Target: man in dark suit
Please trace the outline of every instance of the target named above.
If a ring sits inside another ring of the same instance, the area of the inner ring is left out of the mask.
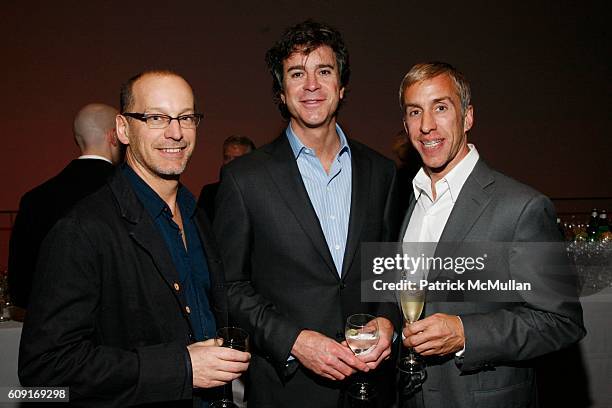
[[[415,65],[405,76],[400,89],[400,101],[404,114],[404,125],[412,143],[422,158],[423,166],[413,181],[413,196],[400,233],[403,242],[439,242],[437,252],[445,244],[451,243],[458,252],[470,242],[537,243],[558,242],[560,238],[555,222],[555,212],[549,199],[536,191],[489,168],[479,156],[475,146],[468,144],[466,134],[473,125],[473,108],[470,104],[470,87],[463,75],[450,65],[443,63],[429,63]],[[584,336],[581,307],[573,294],[548,293],[556,283],[544,274],[543,266],[534,259],[519,254],[512,257],[499,268],[525,277],[534,283],[533,293],[526,293],[522,302],[454,302],[452,297],[426,303],[426,317],[404,328],[405,344],[427,358],[428,378],[410,403],[427,407],[531,407],[537,405],[533,358],[569,346]],[[555,259],[548,259],[562,268],[563,248],[550,252]],[[435,280],[435,273],[430,272],[429,280]]]
[[[347,138],[335,119],[349,78],[348,53],[339,33],[330,27],[309,20],[290,28],[266,55],[280,109],[289,123],[284,133],[271,143],[223,167],[214,226],[226,270],[230,315],[234,323],[250,331],[253,341],[253,357],[249,373],[247,402],[255,407],[337,407],[345,384],[355,372],[373,370],[389,355],[394,331],[392,321],[398,317],[396,305],[365,303],[360,302],[360,243],[392,239],[396,212],[394,163],[364,146]],[[346,317],[355,313],[367,313],[377,316],[381,335],[376,349],[358,359],[343,342]],[[389,396],[382,388],[393,384],[393,375],[379,366],[381,402]]]
[[[19,211],[12,230],[9,247],[9,282],[12,300],[15,306],[27,308],[35,268],[41,243],[54,224],[80,200],[95,191],[103,185],[117,163],[122,159],[122,147],[117,138],[115,128],[116,108],[103,104],[95,103],[84,106],[75,117],[73,127],[75,140],[81,152],[81,156],[69,163],[59,174],[25,194],[20,201]]]
[[[227,305],[221,265],[207,219],[197,209],[195,197],[178,181],[195,147],[196,131],[201,115],[195,112],[192,88],[183,78],[169,71],[148,71],[132,78],[123,86],[121,94],[121,114],[116,117],[117,135],[126,146],[126,163],[116,170],[104,187],[82,201],[51,230],[42,247],[30,305],[24,325],[20,348],[19,375],[23,386],[65,386],[70,388],[70,401],[81,406],[177,406],[192,407],[196,397],[205,403],[215,398],[213,389],[237,378],[248,367],[249,353],[216,346],[213,338],[218,327],[227,325]]]
[[[225,139],[222,149],[223,153],[223,165],[227,164],[233,160],[250,152],[256,148],[252,140],[245,136],[234,135]],[[198,206],[203,209],[211,221],[214,219],[215,201],[220,182],[213,183],[204,185],[198,199]]]

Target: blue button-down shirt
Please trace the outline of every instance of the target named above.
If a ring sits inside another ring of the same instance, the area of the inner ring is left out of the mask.
[[[215,337],[216,325],[209,302],[210,284],[210,277],[206,257],[195,222],[196,201],[194,197],[184,186],[180,185],[177,194],[177,201],[183,220],[183,232],[172,218],[172,212],[168,206],[155,191],[138,176],[128,165],[124,164],[121,169],[131,184],[137,196],[147,212],[152,218],[165,242],[179,276],[180,286],[184,293],[186,303],[190,309],[189,317],[194,331],[194,335],[197,341]],[[182,236],[184,232],[187,248],[185,248]]]
[[[285,131],[296,159],[297,165],[311,202],[318,218],[338,274],[341,275],[343,262],[347,239],[351,204],[352,178],[351,152],[345,135],[339,125],[336,125],[336,130],[340,140],[340,150],[332,162],[329,175],[325,170],[315,151],[302,143],[289,125]]]

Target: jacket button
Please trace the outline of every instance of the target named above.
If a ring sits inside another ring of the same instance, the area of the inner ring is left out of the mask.
[[[180,289],[180,285],[179,284],[175,282],[173,285],[174,289],[177,291],[181,290]]]
[[[342,282],[339,286],[339,289],[342,290],[346,288],[346,284]]]
[[[187,313],[188,314],[192,313],[191,312],[191,310],[189,306],[187,306],[186,305],[185,310]]]
[[[335,337],[336,337],[336,340],[341,341],[345,340],[345,335],[343,331],[338,330]]]

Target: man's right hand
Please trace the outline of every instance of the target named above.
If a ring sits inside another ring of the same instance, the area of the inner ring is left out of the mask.
[[[308,330],[302,330],[298,336],[290,353],[299,360],[301,364],[317,374],[331,380],[342,380],[353,373],[357,370],[364,371],[370,370],[367,365],[356,357],[349,348],[324,335],[314,331]]]
[[[247,370],[251,355],[247,352],[242,352],[237,350],[216,346],[213,338],[205,341],[192,344],[187,347],[191,359],[193,378],[193,388],[210,388],[223,385],[237,378]]]

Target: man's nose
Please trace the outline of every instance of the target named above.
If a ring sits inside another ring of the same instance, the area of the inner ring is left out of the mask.
[[[436,128],[436,124],[435,119],[432,113],[427,111],[424,111],[422,117],[420,129],[422,133],[427,134],[429,133]]]
[[[183,130],[180,126],[179,121],[178,119],[174,119],[170,121],[169,125],[166,129],[164,135],[166,138],[170,138],[175,140],[179,140],[183,138],[182,130]]]
[[[306,79],[305,88],[311,91],[313,91],[319,88],[320,86],[318,79],[315,73],[310,75],[307,75]]]

